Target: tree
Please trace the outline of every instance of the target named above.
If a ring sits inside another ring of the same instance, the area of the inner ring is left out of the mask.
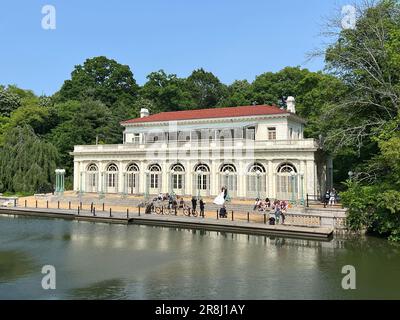
[[[347,223],[352,230],[366,229],[395,241],[400,241],[400,102],[400,54],[400,2],[392,0],[383,0],[359,8],[359,17],[354,29],[339,30],[338,40],[327,48],[326,57],[329,70],[340,78],[349,88],[343,100],[330,110],[326,110],[325,119],[332,123],[327,140],[337,151],[350,150],[358,150],[359,159],[353,162],[355,177],[346,183],[347,191],[342,193],[343,204],[349,208]]]
[[[195,69],[192,73],[186,80],[187,89],[190,93],[194,104],[194,108],[199,109],[210,108],[214,107],[224,98],[227,93],[227,89],[225,85],[223,85],[217,77],[210,72],[206,72],[203,68],[196,70]]]
[[[0,149],[0,190],[3,191],[32,193],[37,192],[48,192],[52,190],[54,179],[54,171],[56,168],[58,157],[57,149],[51,144],[40,139],[29,126],[13,128],[5,133],[4,144]]]
[[[223,100],[217,105],[225,107],[230,107],[250,105],[255,101],[252,98],[252,85],[246,80],[237,80],[227,87],[227,93]]]
[[[100,101],[111,108],[117,102],[123,102],[128,105],[134,102],[138,91],[138,87],[129,66],[120,64],[114,60],[101,56],[85,60],[84,65],[77,65],[71,75],[71,80],[66,80],[60,90],[55,96],[56,102],[64,102],[68,100],[78,100],[82,101],[88,99]]]
[[[48,134],[47,139],[56,147],[60,154],[60,165],[67,170],[67,175],[72,175],[73,159],[68,153],[73,151],[74,145],[83,145],[96,143],[96,137],[100,143],[116,143],[122,141],[121,132],[115,132],[115,130],[120,130],[120,126],[115,117],[110,113],[108,109],[102,102],[88,100],[83,102],[77,101],[70,101],[60,104],[55,104],[55,110],[61,123]]]
[[[21,104],[20,97],[16,94],[11,91],[10,88],[6,88],[2,86],[0,86],[0,116],[5,117],[9,117],[12,111],[16,110]]]
[[[162,70],[150,73],[147,77],[148,80],[140,90],[140,96],[145,99],[152,102],[154,108],[150,111],[153,113],[168,111],[175,111],[184,110],[193,104],[191,96],[185,84],[184,79],[179,78],[174,74],[167,74]]]

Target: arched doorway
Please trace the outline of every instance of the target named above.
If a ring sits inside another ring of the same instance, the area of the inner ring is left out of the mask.
[[[247,191],[246,193],[248,197],[258,198],[262,198],[266,197],[266,169],[262,164],[258,163],[253,163],[249,168],[247,173],[246,182],[246,186]]]
[[[89,164],[87,168],[86,175],[86,191],[89,192],[98,192],[99,177],[99,173],[98,168],[96,164]]]
[[[278,167],[277,174],[277,198],[280,200],[292,200],[296,201],[298,198],[298,176],[296,167],[290,163],[283,163]]]
[[[118,174],[119,170],[117,165],[113,163],[112,163],[108,165],[106,169],[106,193],[117,193],[118,191]]]
[[[137,164],[133,163],[127,166],[127,190],[128,194],[138,194],[139,192],[139,167]]]
[[[185,169],[183,165],[180,164],[176,164],[171,167],[171,186],[170,186],[173,192],[178,195],[183,195],[185,192]]]
[[[220,169],[219,176],[219,181],[220,191],[222,187],[226,187],[229,195],[234,196],[236,196],[237,192],[237,172],[236,167],[232,164],[223,164]]]
[[[149,186],[149,190],[150,194],[156,194],[160,193],[161,189],[161,168],[158,164],[154,164],[149,166],[149,182],[148,180]]]
[[[195,168],[193,182],[194,180],[192,196],[196,196],[194,195],[201,196],[209,196],[210,192],[210,170],[208,165],[204,164],[198,164]]]

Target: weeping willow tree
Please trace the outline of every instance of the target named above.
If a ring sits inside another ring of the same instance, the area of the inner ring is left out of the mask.
[[[5,133],[3,146],[0,149],[0,192],[22,192],[26,193],[43,192],[48,192],[52,190],[54,181],[54,173],[58,157],[57,149],[50,143],[44,141],[37,137],[31,127],[25,126],[23,127],[17,127],[10,130]]]

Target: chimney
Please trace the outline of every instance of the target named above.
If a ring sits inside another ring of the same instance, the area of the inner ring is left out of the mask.
[[[289,96],[286,101],[287,108],[287,112],[288,111],[295,114],[296,113],[295,104],[295,98],[291,96]]]
[[[149,110],[145,108],[141,108],[140,113],[140,118],[148,117],[150,115]]]

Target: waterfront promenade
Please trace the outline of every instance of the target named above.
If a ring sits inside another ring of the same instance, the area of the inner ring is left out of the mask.
[[[137,197],[106,196],[108,198],[100,198],[92,194],[79,195],[69,192],[60,197],[49,195],[40,195],[22,198],[18,199],[14,206],[6,208],[0,208],[0,214],[23,216],[32,216],[58,218],[74,220],[110,223],[150,225],[221,231],[250,234],[260,234],[265,235],[272,234],[292,237],[329,239],[335,230],[339,220],[343,218],[343,212],[337,213],[335,207],[321,214],[316,207],[310,209],[318,212],[305,213],[303,208],[292,207],[286,214],[285,224],[269,225],[270,212],[257,212],[252,210],[254,203],[250,201],[237,201],[227,204],[228,214],[226,219],[219,218],[216,205],[209,205],[212,199],[206,199],[206,210],[203,217],[184,216],[182,208],[172,213],[168,212],[145,214],[145,208],[137,206],[144,199]],[[188,205],[190,199],[185,199]],[[332,213],[328,212],[333,209]]]

